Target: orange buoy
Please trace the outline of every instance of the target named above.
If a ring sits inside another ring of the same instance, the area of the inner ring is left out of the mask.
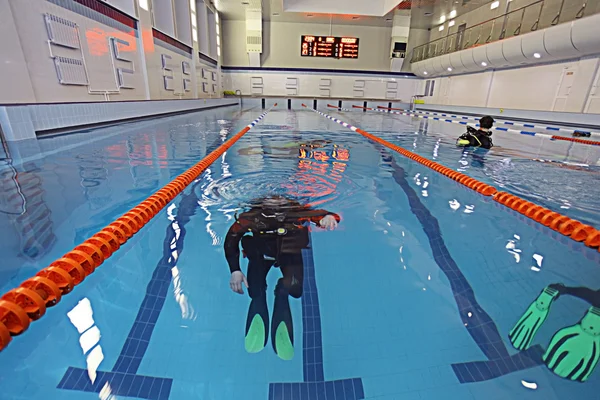
[[[579,224],[581,225],[575,227],[570,235],[570,237],[576,241],[580,242],[584,242],[588,237],[591,234],[597,230],[591,226],[583,224]]]
[[[539,210],[543,209],[544,208],[540,206],[532,203],[532,205],[526,210],[525,215],[530,218],[534,220],[536,219],[534,217]]]
[[[93,245],[97,247],[103,256],[104,260],[111,256],[113,252],[113,248],[111,244],[106,240],[99,236],[95,235],[94,235],[84,242],[84,243],[88,243]]]
[[[138,224],[135,219],[128,215],[124,215],[119,218],[116,222],[120,222],[127,225],[128,229],[131,234],[128,233],[128,237],[130,237],[139,230],[139,228]]]
[[[50,307],[56,305],[60,300],[62,296],[62,293],[59,287],[51,280],[47,278],[39,276],[35,276],[30,278],[23,282],[20,286],[30,289],[34,291],[40,295],[45,302],[46,307]]]
[[[18,287],[4,294],[0,299],[11,302],[17,305],[25,311],[31,320],[36,320],[45,314],[46,310],[45,300],[36,292],[30,289],[22,287]]]
[[[94,263],[94,269],[100,265],[104,262],[105,257],[101,250],[95,245],[87,241],[75,247],[74,250],[78,250],[83,252],[89,255],[92,259]]]
[[[110,231],[103,229],[93,236],[98,237],[104,239],[108,244],[111,248],[112,252],[113,252],[120,248],[120,243],[119,239],[115,234]]]
[[[125,214],[124,213],[124,217],[129,217],[133,219],[136,222],[137,226],[137,230],[141,229],[145,223],[144,219],[140,214],[139,212],[131,210]]]
[[[600,252],[600,231],[598,230],[594,230],[594,232],[590,233],[584,242],[586,246],[591,247],[598,247]]]
[[[560,216],[561,215],[555,212],[551,211],[550,212],[545,214],[542,218],[540,222],[545,226],[550,227],[552,223],[556,218]]]
[[[39,271],[36,275],[37,276],[46,278],[54,282],[61,291],[62,294],[66,294],[70,292],[74,288],[74,283],[73,279],[69,273],[63,269],[54,266],[50,266]]]
[[[144,206],[143,208],[140,204],[131,210],[132,213],[136,213],[141,219],[144,225],[150,220],[152,216]]]
[[[481,189],[477,191],[486,196],[492,196],[496,194],[497,193],[497,189],[494,187],[489,185],[485,185],[487,186],[481,188]]]
[[[0,351],[7,347],[11,340],[10,332],[6,326],[5,327],[4,323],[0,322]]]
[[[577,227],[583,225],[582,223],[576,220],[570,218],[566,218],[568,219],[566,220],[560,224],[558,231],[564,235],[567,236],[571,236],[571,235]]]
[[[562,223],[568,221],[570,218],[563,215],[558,214],[558,216],[553,219],[550,224],[549,227],[554,230],[558,232]]]
[[[29,327],[31,320],[25,311],[15,303],[0,299],[0,321],[8,330],[12,336],[21,334],[23,332]]]
[[[80,284],[85,278],[87,275],[85,271],[81,265],[73,259],[69,258],[63,257],[51,263],[49,267],[57,267],[62,269],[66,271],[70,275],[73,280],[73,284],[76,285]]]
[[[115,222],[102,229],[115,235],[118,239],[121,246],[127,241],[130,236],[127,235],[127,232],[130,232],[129,227],[125,223],[119,222]]]

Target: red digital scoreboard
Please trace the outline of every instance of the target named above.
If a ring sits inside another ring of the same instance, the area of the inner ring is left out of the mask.
[[[352,37],[315,36],[305,35],[301,35],[301,56],[306,57],[324,57],[342,59],[350,58],[348,59],[358,58],[359,40],[360,39]]]

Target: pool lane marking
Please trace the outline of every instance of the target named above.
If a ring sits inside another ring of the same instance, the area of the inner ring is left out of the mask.
[[[197,198],[193,189],[191,193],[182,197],[177,214],[172,220],[167,229],[166,236],[163,242],[163,254],[152,274],[152,278],[147,285],[145,294],[135,319],[115,364],[110,372],[97,371],[97,377],[94,383],[90,382],[87,369],[83,368],[69,367],[57,387],[61,389],[99,393],[108,382],[113,395],[141,398],[151,400],[159,400],[168,399],[172,383],[172,378],[166,378],[137,375],[139,367],[146,353],[159,316],[165,303],[172,278],[172,268],[176,266],[178,257],[180,257],[186,232],[184,228],[197,207]]]
[[[97,376],[94,384],[90,382],[87,369],[74,367],[69,367],[56,388],[62,389],[100,393],[106,384],[110,385],[112,394],[127,397],[133,397],[151,400],[165,400],[169,398],[173,378],[166,378],[137,375],[137,371],[146,352],[157,321],[164,304],[172,278],[172,268],[181,254],[185,232],[184,226],[190,219],[198,205],[193,189],[190,194],[182,197],[178,212],[167,229],[167,235],[163,243],[163,256],[152,273],[152,277],[147,286],[145,296],[141,304],[131,329],[115,364],[110,372],[97,371]],[[248,130],[256,125],[269,112],[267,111],[247,126]],[[213,146],[219,149],[220,137],[214,141]],[[172,251],[179,249],[175,257]],[[176,243],[171,244],[174,238]]]
[[[62,298],[60,294],[68,294],[98,268],[128,240],[132,238],[170,202],[253,127],[277,104],[263,113],[255,120],[218,147],[153,194],[106,227],[46,267],[41,269],[35,276],[44,276],[51,280],[53,285],[40,286],[35,289],[46,293],[38,293],[27,288],[28,281],[0,296],[0,307],[4,317],[2,322],[6,322],[6,315],[10,317],[11,334],[16,335],[28,329],[31,321],[27,313],[37,314],[36,320],[46,314],[46,298],[55,299],[54,303]],[[9,344],[3,341],[0,345],[0,351]],[[49,291],[58,291],[57,296]]]
[[[581,130],[570,129],[558,127],[543,125],[534,124],[522,123],[507,121],[497,121],[498,124],[501,124],[515,126],[521,126],[527,128],[533,128],[570,133],[580,132],[585,133],[589,133],[593,136],[600,136],[600,132],[596,132]],[[444,117],[459,118],[464,120],[468,120],[479,121],[479,118],[475,117],[470,117],[458,114],[450,114],[431,112],[418,110],[414,110],[413,112]],[[384,109],[408,112],[411,112],[410,110],[401,109],[397,108],[390,108],[379,106],[376,108]]]
[[[532,131],[509,129],[511,128],[497,127],[494,130],[499,131],[510,132],[530,136],[535,136],[545,138],[553,141],[556,140],[568,141],[588,145],[600,146],[600,142],[577,138],[573,138],[542,133]],[[358,108],[371,111],[410,116],[413,117],[457,124],[463,125],[467,125],[468,122],[423,115],[419,115],[408,112],[390,111],[393,109],[383,108],[384,109],[378,108],[379,109],[357,106],[353,105],[353,108]],[[479,124],[474,124],[474,126],[479,127]],[[341,109],[344,111],[351,111],[346,109]],[[328,107],[333,108],[329,104]]]
[[[351,400],[364,399],[364,390],[361,378],[351,378],[326,381],[324,375],[324,369],[321,318],[312,247],[312,237],[309,236],[309,247],[302,250],[304,270],[303,293],[301,298],[302,306],[303,332],[303,382],[269,383],[269,400],[311,400],[315,399],[334,400],[338,399]]]
[[[592,226],[584,224],[576,220],[506,192],[501,192],[493,187],[459,172],[407,150],[361,129],[348,124],[349,128],[359,133],[365,137],[397,152],[404,156],[440,173],[485,196],[491,196],[493,200],[502,204],[508,208],[513,209],[539,223],[576,241],[581,242],[591,248],[600,248],[600,231]],[[310,110],[336,122],[342,125],[342,121],[319,111],[309,108]]]
[[[538,366],[543,364],[541,356],[543,352],[541,346],[537,345],[511,356],[503,342],[495,322],[477,301],[472,287],[454,260],[445,244],[438,221],[421,201],[419,197],[406,179],[404,169],[398,165],[390,153],[381,144],[374,144],[381,154],[383,161],[391,166],[393,179],[402,189],[408,198],[410,209],[419,221],[427,237],[435,262],[447,278],[462,322],[475,343],[486,357],[485,361],[457,363],[451,365],[454,372],[460,383],[481,382],[499,377],[514,372]]]

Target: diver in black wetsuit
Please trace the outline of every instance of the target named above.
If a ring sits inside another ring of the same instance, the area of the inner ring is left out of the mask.
[[[478,147],[486,149],[493,147],[491,129],[495,120],[490,116],[484,116],[479,120],[480,124],[480,128],[477,131],[474,127],[467,126],[467,132],[459,137],[456,144],[459,146],[470,147]]]
[[[249,211],[240,214],[227,233],[224,246],[226,258],[231,272],[230,287],[236,293],[243,294],[243,284],[247,289],[251,299],[246,324],[245,348],[251,354],[261,351],[266,345],[268,339],[269,319],[266,297],[266,278],[272,266],[280,268],[282,275],[275,288],[275,299],[271,329],[271,336],[273,348],[279,357],[288,361],[294,356],[293,339],[293,326],[288,297],[300,298],[303,290],[303,266],[302,249],[307,248],[309,243],[308,223],[312,222],[326,229],[335,229],[340,220],[339,215],[322,210],[317,210],[304,206],[293,200],[279,196],[272,196],[255,201]],[[240,268],[240,241],[242,245],[244,256],[248,258],[247,279]]]

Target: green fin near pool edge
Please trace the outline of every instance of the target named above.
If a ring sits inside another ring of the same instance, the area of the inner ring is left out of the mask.
[[[459,146],[466,146],[470,144],[470,141],[469,140],[459,139],[456,144]]]
[[[256,353],[261,351],[265,347],[268,340],[269,322],[269,316],[265,294],[252,299],[250,304],[246,321],[245,346],[246,351],[250,353]]]
[[[257,353],[261,351],[265,346],[267,341],[265,323],[262,318],[259,314],[255,314],[252,320],[249,328],[246,334],[245,339],[245,348],[248,353]]]
[[[591,307],[579,323],[573,326],[561,329],[554,335],[548,348],[543,356],[543,360],[550,370],[561,377],[575,381],[585,382],[594,370],[600,358],[600,308],[596,307]]]
[[[525,350],[529,348],[537,332],[546,319],[548,315],[551,304],[559,296],[559,291],[550,287],[546,287],[534,302],[532,302],[528,308],[509,333],[509,337],[510,341],[515,348],[519,350]]]
[[[278,356],[282,359],[288,361],[292,359],[294,355],[294,349],[288,329],[285,323],[281,322],[278,326],[275,333],[275,350]]]

